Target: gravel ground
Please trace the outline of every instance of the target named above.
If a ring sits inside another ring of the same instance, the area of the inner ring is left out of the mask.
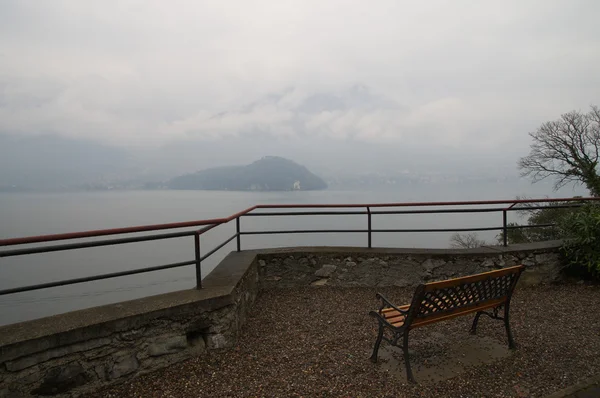
[[[236,347],[226,352],[214,353],[173,366],[97,393],[94,397],[499,397],[542,397],[600,372],[600,286],[576,285],[561,285],[516,290],[511,306],[511,322],[518,348],[512,355],[489,364],[472,367],[456,377],[433,384],[409,385],[404,378],[383,370],[381,364],[374,364],[367,360],[376,335],[376,321],[366,314],[376,307],[375,292],[380,291],[398,304],[408,303],[414,289],[331,288],[319,287],[265,291],[259,297]],[[433,332],[446,334],[458,342],[468,333],[472,317],[466,316],[412,331],[410,345],[416,356],[423,347],[418,341]],[[502,323],[483,317],[479,325],[478,334],[506,342]]]

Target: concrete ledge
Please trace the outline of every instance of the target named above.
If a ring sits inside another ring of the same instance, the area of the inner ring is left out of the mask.
[[[107,326],[106,335],[123,329],[113,322],[141,316],[152,318],[160,317],[165,311],[185,311],[186,305],[202,305],[206,311],[210,311],[231,304],[231,289],[223,288],[218,289],[187,290],[169,293],[113,304],[85,309],[24,322],[0,327],[0,362],[13,358],[8,352],[9,346],[31,340],[52,336],[56,338],[59,334],[86,328],[103,325]],[[61,338],[60,344],[75,343],[78,339],[69,339]],[[18,355],[26,354],[26,352],[19,352]],[[85,335],[80,338],[85,339]]]
[[[293,253],[298,254],[346,254],[377,254],[400,255],[408,254],[435,255],[480,255],[505,253],[508,254],[520,252],[528,252],[556,250],[562,245],[562,241],[558,240],[550,241],[510,245],[506,247],[502,246],[485,246],[469,249],[450,249],[442,248],[438,249],[424,248],[382,248],[378,247],[372,248],[359,247],[331,246],[305,247],[299,246],[295,247],[271,248],[243,251],[246,253],[254,253],[261,255]]]

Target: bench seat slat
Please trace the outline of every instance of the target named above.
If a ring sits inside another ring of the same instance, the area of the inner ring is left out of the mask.
[[[404,323],[405,316],[401,315],[398,315],[398,316],[387,318],[385,319],[391,324],[392,324],[400,322]]]
[[[393,308],[385,308],[381,310],[382,315],[383,313],[392,312],[392,311],[397,313],[397,311]],[[398,308],[402,310],[408,310],[410,306],[410,304],[406,305],[400,306]]]

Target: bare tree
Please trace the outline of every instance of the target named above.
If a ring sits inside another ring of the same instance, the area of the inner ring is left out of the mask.
[[[486,244],[486,242],[478,239],[477,233],[470,233],[464,234],[454,233],[450,238],[450,246],[453,248],[462,249],[466,249],[480,247]]]
[[[533,140],[529,155],[520,159],[518,165],[522,175],[531,177],[535,183],[550,176],[558,177],[553,188],[557,189],[571,182],[583,183],[593,196],[600,196],[600,177],[597,171],[600,149],[600,109],[592,104],[590,112],[584,114],[574,111],[562,115],[560,119],[544,123],[534,132],[529,134]]]

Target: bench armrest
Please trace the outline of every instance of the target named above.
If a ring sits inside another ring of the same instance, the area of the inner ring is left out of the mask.
[[[381,300],[381,304],[379,308],[380,313],[382,309],[387,308],[392,308],[405,316],[408,312],[408,310],[403,310],[399,308],[392,303],[380,293],[376,293],[376,298]]]

